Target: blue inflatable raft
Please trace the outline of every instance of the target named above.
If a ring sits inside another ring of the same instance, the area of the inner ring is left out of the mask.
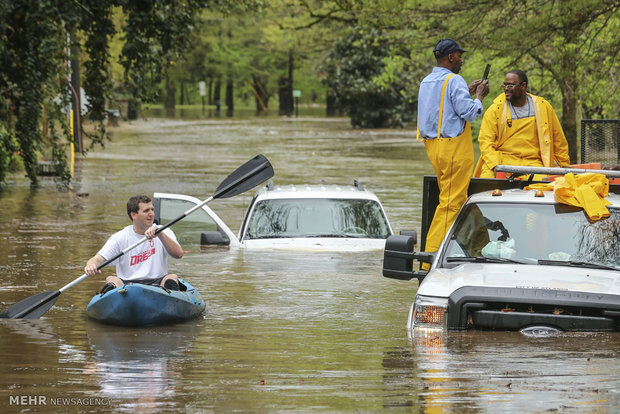
[[[188,282],[179,279],[180,283],[187,289],[179,291],[171,291],[158,286],[139,284],[127,284],[112,290],[104,294],[98,294],[94,296],[86,308],[86,312],[89,317],[103,323],[116,325],[133,326],[163,325],[187,320],[198,317],[205,309],[205,303],[198,291]]]

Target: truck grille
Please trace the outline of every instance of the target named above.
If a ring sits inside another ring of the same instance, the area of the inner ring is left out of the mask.
[[[464,287],[455,291],[449,298],[448,311],[448,329],[515,330],[534,325],[544,325],[566,330],[620,331],[620,297],[616,295],[545,289],[477,287]]]

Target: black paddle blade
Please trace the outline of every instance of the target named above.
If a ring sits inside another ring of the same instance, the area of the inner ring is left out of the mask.
[[[267,158],[263,155],[258,155],[248,161],[228,176],[218,187],[212,197],[215,198],[228,198],[244,192],[273,177],[274,173],[273,168]]]
[[[57,290],[58,291],[50,291],[37,294],[21,301],[17,303],[0,313],[0,318],[6,318],[17,319],[21,318],[26,319],[37,319],[46,312],[53,306],[61,292]]]

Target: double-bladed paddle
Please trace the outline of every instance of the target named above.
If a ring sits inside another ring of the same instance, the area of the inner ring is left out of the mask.
[[[223,198],[229,198],[244,192],[271,178],[274,173],[273,167],[265,156],[258,155],[238,168],[225,179],[217,188],[213,195],[168,223],[160,227],[155,233],[156,234],[176,223],[214,199]],[[0,318],[12,318],[37,319],[52,307],[61,293],[87,278],[87,273],[83,275],[64,286],[58,290],[45,292],[32,296],[17,303],[0,313]],[[144,242],[148,239],[145,237],[126,248],[122,252],[99,265],[97,271],[111,263],[126,253]]]

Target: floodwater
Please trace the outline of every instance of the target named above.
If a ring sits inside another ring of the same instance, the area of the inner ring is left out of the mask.
[[[182,260],[171,260],[170,267],[199,289],[207,303],[206,313],[196,321],[170,326],[136,329],[101,325],[87,319],[84,310],[92,295],[101,288],[104,276],[85,280],[61,294],[55,306],[39,320],[0,320],[0,406],[3,412],[285,412],[544,413],[612,413],[620,411],[620,335],[613,333],[564,334],[545,338],[529,338],[514,332],[460,332],[411,338],[405,329],[407,314],[418,284],[381,277],[382,253],[251,252],[223,249],[201,250],[197,244],[183,246],[187,253]],[[267,156],[275,168],[275,183],[352,183],[355,178],[379,195],[395,230],[420,228],[422,175],[432,173],[422,145],[415,142],[415,130],[351,130],[347,119],[310,117],[283,118],[271,117],[163,119],[151,118],[112,127],[113,141],[78,161],[73,192],[59,192],[49,178],[34,192],[22,176],[10,177],[0,196],[0,309],[37,293],[58,289],[81,275],[84,264],[113,232],[129,223],[125,210],[126,199],[135,193],[174,192],[206,199],[229,173],[259,152]],[[232,198],[215,200],[208,205],[237,231],[253,192]]]

